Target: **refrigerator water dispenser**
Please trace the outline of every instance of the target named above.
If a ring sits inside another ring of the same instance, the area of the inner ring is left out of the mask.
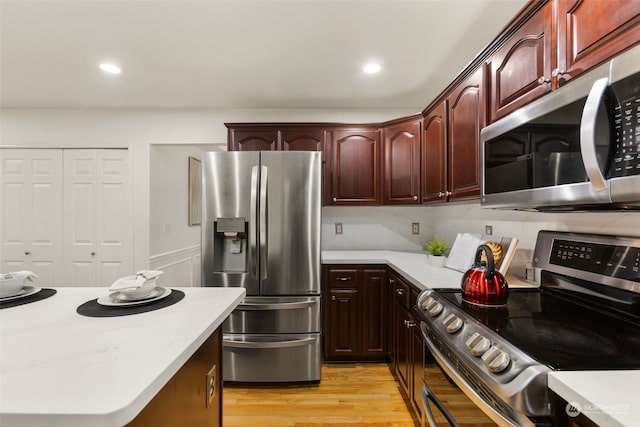
[[[244,272],[248,271],[247,249],[248,224],[245,218],[240,217],[238,218],[219,218],[214,224],[214,253],[220,254],[215,259],[214,271],[219,272]]]

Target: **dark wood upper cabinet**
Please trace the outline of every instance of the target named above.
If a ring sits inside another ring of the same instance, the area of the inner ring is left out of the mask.
[[[446,101],[442,101],[429,111],[427,113],[424,119],[423,126],[422,151],[422,202],[446,202],[447,182],[447,131],[446,108]]]
[[[273,128],[263,128],[257,127],[255,128],[244,128],[240,129],[234,128],[229,128],[228,133],[228,151],[265,151],[278,150],[278,130]]]
[[[330,167],[331,171],[330,182],[330,205],[377,205],[381,202],[379,177],[380,163],[380,147],[379,130],[368,128],[360,129],[336,130],[331,132],[330,145]]]
[[[640,42],[640,0],[550,0],[529,4],[539,8],[519,25],[499,49],[486,60],[491,88],[489,120],[493,122],[568,82],[632,46]]]
[[[283,128],[280,132],[280,141],[281,139],[280,149],[284,151],[323,151],[324,149],[326,131],[321,128]]]
[[[490,76],[491,94],[491,122],[536,99],[551,91],[551,82],[553,47],[553,15],[552,2],[549,2],[532,17],[521,26],[510,38],[490,59],[487,63],[487,68]]]
[[[640,42],[640,1],[634,0],[558,0],[558,61],[556,74],[558,86],[561,86],[571,79],[594,67],[626,49]]]
[[[448,148],[447,152],[448,160],[448,189],[447,194],[450,200],[455,199],[479,196],[480,192],[480,130],[485,124],[484,113],[485,115],[483,91],[483,67],[480,67],[457,86],[451,93],[447,99],[448,109]]]
[[[420,204],[420,173],[421,127],[420,118],[411,121],[390,126],[383,129],[383,204]]]

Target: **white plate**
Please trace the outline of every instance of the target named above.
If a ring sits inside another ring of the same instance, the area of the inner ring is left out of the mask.
[[[156,287],[151,293],[151,294],[143,299],[136,300],[132,300],[122,296],[118,291],[101,297],[97,299],[97,303],[104,306],[115,306],[119,307],[140,305],[150,303],[164,298],[171,294],[171,288]]]
[[[41,289],[42,288],[30,285],[25,285],[22,290],[21,289],[18,293],[8,296],[2,297],[0,298],[0,302],[4,302],[7,301],[26,297],[34,294],[40,291]]]

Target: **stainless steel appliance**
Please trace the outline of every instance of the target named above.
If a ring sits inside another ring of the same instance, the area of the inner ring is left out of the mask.
[[[559,232],[541,231],[538,236],[534,256],[535,265],[541,269],[541,288],[510,289],[507,306],[500,308],[484,308],[463,302],[460,290],[425,290],[418,297],[417,308],[421,321],[421,328],[428,350],[447,375],[491,418],[501,426],[548,426],[556,423],[551,407],[553,397],[547,387],[547,373],[553,370],[615,370],[640,369],[640,341],[637,334],[640,329],[640,238],[632,238]],[[425,378],[425,397],[432,397],[428,387],[429,378]]]
[[[481,130],[482,161],[481,203],[483,207],[496,208],[546,210],[563,210],[640,209],[640,46],[637,46],[555,91]]]
[[[210,152],[203,155],[202,276],[204,286],[245,287],[248,295],[223,325],[223,377],[225,381],[244,382],[292,382],[320,380],[321,351],[320,291],[321,251],[321,152]]]

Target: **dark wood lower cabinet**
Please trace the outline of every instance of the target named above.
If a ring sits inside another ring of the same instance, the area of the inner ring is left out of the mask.
[[[221,354],[222,347],[221,332],[220,327],[211,335],[171,379],[146,406],[131,423],[127,424],[128,427],[143,427],[150,426],[159,427],[188,426],[217,427],[222,426],[222,377]]]
[[[388,351],[387,346],[387,307],[386,303],[387,283],[387,267],[325,266],[323,270],[325,287],[324,296],[325,319],[324,336],[324,356],[326,361],[377,361],[386,360]]]
[[[324,265],[323,270],[325,288],[324,293],[325,322],[324,333],[324,359],[329,362],[352,361],[390,361],[390,367],[417,418],[421,420],[422,414],[421,391],[423,371],[423,358],[424,344],[414,307],[419,291],[393,271],[388,271],[385,266],[337,265]]]

